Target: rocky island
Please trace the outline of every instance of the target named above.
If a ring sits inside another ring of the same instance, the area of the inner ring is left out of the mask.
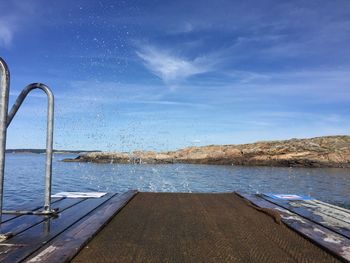
[[[327,136],[308,139],[295,139],[276,141],[265,141],[248,144],[232,145],[213,145],[197,147],[190,147],[174,151],[163,152],[143,151],[136,151],[131,153],[117,152],[93,152],[80,155],[74,159],[65,159],[64,162],[85,162],[102,163],[143,164],[160,164],[177,163],[200,164],[231,165],[265,166],[304,167],[333,167],[350,168],[350,136]]]

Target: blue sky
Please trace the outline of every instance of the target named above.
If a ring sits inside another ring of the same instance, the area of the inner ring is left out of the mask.
[[[0,54],[9,64],[11,72],[11,105],[24,85],[34,82],[43,82],[51,87],[56,97],[55,136],[55,149],[93,149],[126,151],[138,149],[151,150],[168,150],[194,145],[247,143],[262,140],[298,138],[350,133],[350,4],[349,0],[317,1],[234,1],[230,0],[206,1],[79,1],[10,0],[0,2]],[[43,148],[45,143],[46,99],[40,91],[35,91],[27,99],[8,131],[8,148]]]

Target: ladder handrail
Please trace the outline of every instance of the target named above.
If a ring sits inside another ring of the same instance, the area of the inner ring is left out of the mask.
[[[46,94],[48,98],[47,113],[47,126],[46,149],[46,160],[45,181],[45,185],[44,212],[51,212],[50,202],[51,204],[51,191],[52,169],[53,142],[53,135],[54,113],[54,96],[52,92],[49,87],[44,84],[40,83],[34,83],[25,87],[17,98],[8,115],[7,123],[7,127],[9,126],[12,120],[25,99],[30,92],[35,89],[39,89],[43,90]]]
[[[5,160],[6,142],[7,126],[8,108],[9,94],[10,74],[6,63],[0,56],[0,225],[2,221],[3,197],[4,176]]]
[[[25,87],[19,95],[16,100],[9,113],[7,115],[8,109],[9,87],[9,71],[5,62],[0,57],[0,73],[1,77],[0,88],[0,225],[1,221],[3,200],[3,190],[5,157],[6,141],[6,131],[23,102],[30,92],[35,89],[42,89],[46,94],[48,99],[47,110],[47,126],[46,149],[45,178],[45,186],[44,207],[43,214],[50,214],[54,212],[51,208],[51,194],[52,172],[53,139],[54,111],[54,96],[49,87],[41,83],[33,83]],[[3,81],[4,77],[2,76],[7,76],[6,80]]]

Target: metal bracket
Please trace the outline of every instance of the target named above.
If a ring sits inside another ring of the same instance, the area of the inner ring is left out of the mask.
[[[49,211],[47,210],[29,211],[31,210],[3,210],[2,213],[5,214],[25,215],[39,215],[52,216],[56,216],[59,212],[59,208],[54,208]]]
[[[0,242],[2,242],[12,237],[13,235],[13,233],[9,232],[8,233],[0,234]]]

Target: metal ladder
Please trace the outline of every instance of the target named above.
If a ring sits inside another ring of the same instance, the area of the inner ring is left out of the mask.
[[[54,97],[52,92],[49,87],[44,84],[36,83],[31,84],[25,87],[17,98],[9,113],[8,111],[10,80],[10,75],[8,67],[5,61],[0,56],[0,228],[2,221],[2,215],[7,213],[14,214],[46,215],[56,214],[59,209],[51,209],[51,193],[52,171],[53,140],[54,109]],[[3,199],[4,175],[5,161],[6,141],[7,129],[27,95],[34,89],[42,89],[46,94],[48,99],[47,114],[47,132],[46,145],[45,190],[43,210],[35,211],[21,211],[3,210]]]

